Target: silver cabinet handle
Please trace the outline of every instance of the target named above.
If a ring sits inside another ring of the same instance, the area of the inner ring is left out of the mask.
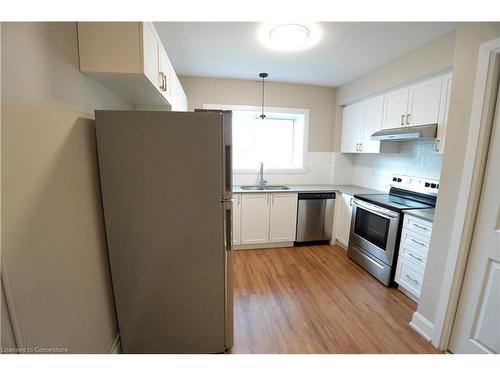
[[[353,197],[351,197],[350,200],[350,205],[352,208],[353,204]]]
[[[437,139],[436,141],[435,150],[437,152],[441,151],[440,150],[440,144],[441,140]]]
[[[418,280],[417,280],[413,278],[407,274],[405,274],[406,278],[415,283],[418,285],[419,285],[419,284]]]
[[[359,151],[359,143],[356,143],[356,151]]]
[[[405,115],[402,115],[401,118],[401,123],[400,121],[401,126],[404,126],[404,119]]]
[[[275,196],[274,193],[271,197],[271,200],[273,206],[275,202]]]
[[[420,229],[427,231],[428,231],[428,228],[414,223],[412,223],[413,226]]]
[[[414,239],[415,238],[411,238],[411,241],[421,246],[425,247],[426,245],[423,243]]]
[[[164,76],[163,72],[159,72],[159,87],[161,91],[163,91],[164,83],[165,83]]]
[[[423,259],[414,255],[411,253],[409,253],[409,257],[410,256],[415,259],[419,261],[423,262]]]
[[[410,123],[410,118],[411,114],[407,114],[406,119],[406,124],[409,125]]]
[[[360,143],[360,151],[364,150],[363,149],[363,143]]]
[[[267,205],[269,205],[269,194],[267,194]]]
[[[163,75],[164,79],[164,90],[166,93],[167,89],[167,78],[165,74]]]

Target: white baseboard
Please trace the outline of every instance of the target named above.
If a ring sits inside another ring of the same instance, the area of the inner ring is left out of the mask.
[[[119,333],[118,333],[109,351],[110,354],[118,354],[122,353],[121,348],[121,344],[120,337]]]
[[[412,321],[408,324],[427,341],[430,342],[433,335],[433,331],[434,327],[432,323],[423,316],[417,312],[415,312],[412,317]]]
[[[294,242],[278,242],[274,243],[254,244],[237,245],[233,245],[233,250],[241,250],[260,249],[274,248],[287,247],[292,247],[294,246]]]

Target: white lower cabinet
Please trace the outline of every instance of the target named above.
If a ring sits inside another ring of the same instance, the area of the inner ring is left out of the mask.
[[[295,240],[296,232],[297,204],[297,194],[271,194],[270,222],[269,231],[269,242],[289,242]]]
[[[241,215],[241,244],[262,244],[268,242],[269,232],[269,217],[270,195],[257,193],[255,194],[242,194]]]
[[[403,226],[396,271],[395,280],[403,291],[417,303],[420,296],[427,258],[432,229],[432,222],[415,217],[411,215],[405,214],[403,218]]]
[[[237,245],[241,244],[241,194],[236,194],[233,196],[232,219],[232,239],[233,245]]]
[[[347,248],[350,234],[351,217],[352,209],[352,202],[353,196],[343,193],[337,193],[335,203],[334,228],[334,239],[342,245]],[[332,241],[333,244],[336,241]]]
[[[295,241],[296,232],[297,200],[298,195],[294,193],[253,193],[249,194],[234,194],[233,201],[233,243],[238,250],[246,247],[256,247],[253,245],[285,243]]]

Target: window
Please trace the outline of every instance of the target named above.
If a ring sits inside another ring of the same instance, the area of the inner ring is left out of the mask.
[[[264,120],[259,117],[261,113],[259,107],[253,107],[205,105],[204,108],[228,109],[233,111],[232,133],[233,149],[233,168],[235,172],[255,172],[259,167],[261,162],[264,163],[265,170],[277,172],[303,171],[304,165],[308,111],[299,109],[269,108],[265,109],[266,118]]]

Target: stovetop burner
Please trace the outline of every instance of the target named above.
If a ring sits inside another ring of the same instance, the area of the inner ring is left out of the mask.
[[[431,208],[435,206],[433,205],[421,202],[411,199],[391,194],[360,194],[358,195],[354,195],[355,198],[369,202],[391,210],[401,211],[407,209],[418,209]]]
[[[431,179],[397,175],[393,177],[391,187],[389,194],[358,194],[353,197],[392,210],[398,211],[410,209],[417,209],[434,208],[439,186],[439,181]]]

